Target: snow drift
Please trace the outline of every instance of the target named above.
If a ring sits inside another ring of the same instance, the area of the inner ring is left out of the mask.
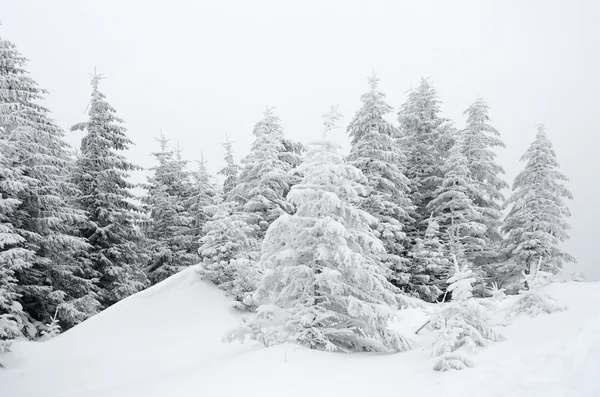
[[[231,308],[231,301],[212,285],[200,279],[194,269],[189,269],[143,292],[126,299],[61,335],[46,342],[18,342],[13,345],[13,352],[1,357],[7,368],[0,371],[0,396],[5,397],[66,397],[239,396],[284,397],[291,396],[360,396],[393,395],[427,397],[518,397],[600,396],[600,283],[565,283],[549,285],[542,290],[569,308],[565,311],[535,317],[519,316],[500,331],[507,339],[482,349],[472,357],[475,368],[439,373],[433,370],[435,359],[430,354],[431,332],[422,330],[416,338],[422,347],[408,352],[389,355],[328,353],[313,351],[293,345],[283,345],[265,348],[253,342],[245,344],[225,344],[221,342],[223,335],[239,324],[240,314]],[[414,334],[436,307],[431,305],[421,309],[411,309],[400,312],[402,320],[395,325],[399,330]],[[499,303],[502,309],[514,304],[514,296]],[[500,311],[497,321],[505,317]]]

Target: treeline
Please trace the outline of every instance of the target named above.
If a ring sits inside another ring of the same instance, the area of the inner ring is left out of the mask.
[[[378,77],[369,78],[369,90],[362,97],[362,106],[346,128],[353,146],[346,159],[326,137],[308,147],[285,138],[279,118],[268,108],[252,132],[255,138],[248,154],[236,165],[232,142],[226,141],[221,187],[208,172],[202,159],[194,171],[161,133],[141,204],[130,192],[129,172],[140,169],[121,154],[131,145],[122,122],[99,89],[102,76],[94,75],[87,120],[70,128],[86,132],[77,153],[65,143],[63,130],[53,122],[49,110],[40,105],[45,93],[25,71],[26,60],[10,42],[0,39],[0,341],[22,337],[35,338],[44,332],[68,329],[120,300],[166,278],[184,268],[199,263],[199,273],[234,297],[237,308],[252,311],[258,307],[285,308],[289,320],[297,325],[295,337],[321,348],[368,349],[369,338],[346,338],[351,335],[382,333],[386,344],[398,346],[404,342],[382,331],[387,315],[383,309],[411,296],[433,302],[445,292],[454,268],[453,258],[473,268],[476,294],[486,296],[492,283],[516,292],[521,275],[543,257],[543,270],[555,273],[572,258],[558,247],[567,237],[569,211],[563,200],[570,197],[551,145],[541,126],[532,145],[522,158],[527,165],[514,181],[512,195],[506,199],[502,167],[496,162],[495,149],[504,147],[500,135],[491,124],[486,103],[479,98],[467,109],[464,129],[441,117],[441,103],[431,83],[424,79],[398,110],[398,125],[385,120],[393,110],[378,87]],[[324,119],[324,134],[333,128],[341,115],[334,108]],[[501,213],[505,206],[511,207],[506,217]],[[262,315],[269,318],[272,313],[262,309]]]

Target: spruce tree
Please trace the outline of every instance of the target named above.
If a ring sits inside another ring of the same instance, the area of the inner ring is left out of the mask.
[[[485,263],[491,261],[496,257],[501,239],[499,228],[502,216],[501,211],[504,200],[502,190],[510,187],[500,176],[505,173],[503,169],[496,161],[495,148],[505,148],[504,144],[500,138],[499,132],[490,124],[489,107],[483,99],[479,98],[464,112],[467,116],[467,126],[461,133],[463,141],[463,149],[469,171],[475,186],[472,199],[475,205],[481,210],[482,222],[488,227],[485,235],[486,245],[476,263]]]
[[[189,187],[188,174],[185,169],[185,162],[180,160],[174,151],[168,147],[168,141],[161,132],[161,136],[158,140],[161,150],[153,154],[158,161],[158,165],[152,169],[153,175],[149,177],[146,187],[148,193],[143,200],[150,210],[150,220],[146,230],[146,236],[150,241],[150,261],[147,266],[146,271],[151,282],[156,283],[176,273],[183,268],[196,264],[199,260],[197,253],[197,239],[193,230],[194,220],[185,207],[185,194]]]
[[[435,301],[446,288],[446,281],[451,271],[451,263],[447,257],[447,253],[440,238],[439,223],[431,216],[423,239],[418,238],[411,254],[413,261],[411,268],[410,282],[413,292],[425,300],[430,301]]]
[[[465,354],[473,352],[476,348],[486,346],[492,342],[500,341],[504,339],[489,323],[491,314],[487,308],[473,298],[473,284],[475,279],[467,263],[459,266],[456,256],[453,256],[454,268],[454,273],[448,280],[449,285],[448,291],[452,292],[452,302],[443,305],[439,312],[435,313],[431,320],[432,326],[435,330],[436,337],[433,346],[433,354],[441,357],[434,367],[436,371],[458,370],[473,366],[472,362]]]
[[[405,175],[409,179],[411,190],[410,198],[412,203],[416,208],[416,230],[413,236],[422,238],[430,215],[428,207],[429,202],[435,198],[435,191],[441,184],[443,176],[443,164],[449,154],[449,150],[452,145],[454,131],[447,119],[440,117],[441,103],[434,88],[427,79],[421,79],[419,86],[415,89],[410,91],[406,102],[402,105],[398,114],[398,118],[403,136],[401,140],[403,151],[407,158]]]
[[[142,235],[137,223],[140,218],[140,206],[134,202],[134,196],[128,190],[136,186],[128,181],[129,172],[142,169],[128,161],[120,152],[127,150],[131,142],[126,135],[126,129],[121,125],[122,120],[117,117],[115,109],[107,102],[104,95],[99,90],[99,83],[103,76],[95,74],[91,79],[92,97],[88,112],[89,120],[75,125],[70,130],[74,131],[81,130],[86,132],[81,143],[80,155],[76,165],[75,180],[81,191],[78,201],[80,206],[88,215],[89,223],[81,232],[92,247],[89,253],[89,259],[99,274],[99,284],[102,301],[105,307],[147,287],[148,281],[142,269],[144,258],[137,245],[142,241]]]
[[[235,188],[228,195],[229,200],[235,200],[240,204],[243,211],[255,214],[258,218],[259,232],[256,237],[259,241],[263,239],[268,226],[283,213],[293,213],[293,207],[285,198],[294,180],[289,171],[298,165],[301,161],[299,154],[294,146],[292,151],[284,138],[279,118],[275,116],[271,109],[267,108],[261,121],[256,124],[253,130],[255,140],[252,145],[250,153],[242,160],[242,168],[237,180]]]
[[[220,206],[212,208],[213,218],[204,228],[205,236],[202,237],[200,251],[203,261],[199,272],[225,290],[227,294],[233,295],[235,300],[234,306],[240,309],[247,310],[254,308],[247,295],[255,289],[255,282],[260,278],[261,270],[256,262],[259,256],[261,243],[270,224],[281,214],[293,212],[294,207],[284,198],[298,178],[289,172],[300,163],[300,152],[303,147],[284,138],[279,118],[273,114],[272,109],[267,108],[261,121],[256,124],[253,130],[255,138],[250,152],[242,161],[242,167],[234,187],[228,193]],[[226,163],[231,163],[226,155]],[[229,166],[229,172],[234,170]]]
[[[386,95],[382,92],[378,90],[380,80],[374,72],[368,79],[370,90],[361,96],[362,107],[356,114],[347,127],[347,131],[351,138],[351,143],[355,144],[361,141],[364,136],[373,130],[375,130],[379,133],[394,139],[400,137],[400,132],[398,128],[384,118],[392,112],[392,108],[386,101]]]
[[[409,183],[402,170],[406,159],[398,144],[399,130],[383,118],[393,110],[385,101],[385,95],[377,89],[379,80],[374,73],[369,79],[370,91],[361,97],[362,106],[348,126],[347,131],[352,139],[351,151],[348,159],[350,164],[362,171],[368,181],[369,191],[366,197],[361,200],[361,208],[377,218],[378,222],[375,231],[376,236],[383,242],[386,251],[381,258],[392,270],[391,279],[395,285],[408,289],[410,288],[409,261],[406,254],[411,246],[403,229],[414,220],[408,214],[414,210],[408,196],[410,192]]]
[[[429,203],[428,208],[439,225],[445,240],[449,243],[450,253],[457,256],[462,263],[466,260],[472,262],[474,258],[487,248],[485,236],[487,228],[483,222],[482,209],[475,204],[472,198],[476,196],[478,186],[471,176],[467,159],[464,154],[464,137],[462,133],[457,139],[443,168],[445,175],[441,184],[435,192],[435,198]]]
[[[38,87],[33,79],[29,77],[25,69],[25,59],[12,43],[0,39],[0,139],[4,168],[11,171],[2,174],[1,194],[6,206],[3,212],[3,221],[12,236],[18,235],[19,239],[9,238],[1,249],[2,255],[8,262],[8,273],[12,273],[17,280],[16,288],[19,304],[32,321],[42,328],[44,322],[49,322],[55,314],[63,327],[68,328],[84,320],[100,309],[93,280],[95,273],[85,258],[86,251],[89,247],[85,240],[76,236],[78,228],[87,221],[84,213],[73,206],[73,198],[80,193],[69,180],[72,163],[70,149],[64,140],[64,132],[51,120],[49,111],[39,104],[46,92]],[[27,336],[33,336],[34,332],[27,332]]]
[[[223,144],[225,151],[225,158],[224,156],[225,165],[222,169],[218,171],[218,174],[223,176],[225,178],[222,189],[224,196],[227,196],[231,190],[235,187],[237,178],[241,167],[237,164],[235,162],[233,151],[233,142],[229,141],[226,134],[226,140]]]
[[[193,228],[192,233],[195,237],[196,244],[203,234],[203,228],[206,222],[210,220],[210,215],[207,211],[207,208],[214,203],[217,195],[217,190],[212,177],[208,171],[204,157],[201,151],[201,159],[198,163],[198,170],[192,174],[192,182],[190,194],[187,203],[188,210],[193,220]],[[196,252],[198,249],[198,245],[196,245]]]
[[[268,345],[285,341],[292,341],[314,349],[348,352],[355,351],[396,351],[410,349],[411,343],[387,327],[388,320],[394,315],[391,306],[396,306],[395,289],[387,280],[390,269],[376,258],[384,250],[382,244],[371,232],[369,224],[377,220],[357,207],[360,193],[364,193],[366,180],[360,170],[346,163],[333,142],[323,139],[312,144],[299,171],[304,175],[302,182],[292,188],[287,198],[299,207],[294,215],[283,214],[269,227],[262,249],[261,265],[265,267],[265,273],[254,296],[256,301],[263,304],[257,310],[257,316],[247,320],[243,326],[228,336],[230,340],[239,338],[243,340],[246,334]],[[324,117],[325,133],[331,130],[340,116],[335,107]]]
[[[199,272],[202,276],[209,280],[234,298],[236,308],[244,310],[251,307],[243,303],[247,295],[255,286],[239,287],[249,276],[253,279],[258,278],[258,271],[254,273],[252,268],[259,257],[260,249],[260,243],[256,236],[260,232],[256,215],[240,211],[238,202],[226,201],[205,208],[211,218],[203,228],[203,235],[200,241],[199,253],[202,260]]]
[[[524,290],[519,290],[519,297],[509,310],[507,314],[507,318],[512,318],[524,314],[533,317],[543,314],[550,314],[559,311],[565,311],[567,307],[559,303],[553,298],[544,292],[539,290],[542,283],[540,280],[540,270],[542,262],[541,256],[538,261],[531,262],[531,266],[528,273],[523,272],[523,280]]]
[[[21,203],[19,200],[11,197],[16,197],[25,184],[15,172],[5,154],[13,151],[6,139],[0,139],[0,257],[0,353],[7,350],[11,339],[26,335],[34,336],[36,332],[35,328],[31,325],[30,318],[23,312],[23,308],[19,300],[18,286],[15,272],[27,269],[31,266],[35,253],[25,246],[26,240],[18,233],[10,222],[16,210]],[[4,130],[0,126],[0,136],[4,136]]]
[[[502,246],[510,260],[503,266],[505,280],[516,277],[523,272],[527,273],[534,262],[542,259],[542,270],[557,274],[564,262],[575,262],[572,256],[561,249],[560,244],[568,239],[567,231],[570,227],[566,219],[571,215],[564,199],[572,199],[572,195],[564,184],[568,179],[560,170],[552,144],[546,135],[544,126],[539,126],[535,140],[521,158],[526,164],[524,170],[517,175],[513,184],[513,192],[507,203],[510,207],[502,228],[506,236]]]

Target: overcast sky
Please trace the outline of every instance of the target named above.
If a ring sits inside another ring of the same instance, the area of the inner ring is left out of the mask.
[[[30,61],[28,69],[39,84],[50,92],[46,103],[63,129],[84,119],[90,92],[90,75],[95,65],[106,78],[100,87],[123,119],[135,144],[129,156],[140,165],[150,167],[160,128],[174,143],[179,141],[187,159],[197,160],[202,150],[212,172],[222,166],[222,142],[227,131],[239,158],[246,154],[252,139],[251,131],[266,106],[275,106],[287,136],[305,142],[321,135],[321,116],[334,103],[339,103],[344,127],[360,105],[360,95],[368,88],[366,77],[376,70],[391,105],[397,109],[405,99],[406,91],[422,77],[430,77],[443,103],[443,114],[461,128],[465,120],[462,113],[479,94],[490,104],[493,125],[500,131],[508,148],[498,154],[501,164],[506,168],[509,184],[522,167],[519,159],[535,136],[535,124],[544,123],[573,193],[571,239],[565,246],[580,262],[574,269],[583,270],[589,279],[600,279],[600,262],[597,257],[600,217],[600,189],[597,185],[600,166],[598,119],[600,84],[600,26],[600,2],[540,0],[465,1],[377,0],[230,1],[36,0],[2,1],[0,8],[0,36],[13,42]],[[68,133],[68,141],[77,146],[82,133]]]

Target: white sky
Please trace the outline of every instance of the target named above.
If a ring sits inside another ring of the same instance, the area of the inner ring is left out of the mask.
[[[106,77],[101,88],[124,121],[135,144],[129,156],[146,168],[154,163],[148,154],[158,148],[153,139],[161,128],[173,142],[179,141],[187,159],[197,160],[202,150],[210,170],[215,171],[222,165],[222,142],[226,131],[234,142],[238,159],[247,153],[252,138],[251,131],[266,106],[275,106],[287,136],[304,142],[321,135],[321,118],[333,103],[339,103],[345,125],[360,105],[360,96],[367,88],[366,77],[375,69],[391,105],[397,108],[405,100],[405,92],[423,76],[431,78],[443,102],[443,115],[454,120],[457,126],[465,125],[462,112],[479,94],[490,104],[492,120],[508,147],[498,155],[510,182],[523,165],[517,161],[535,136],[535,124],[545,123],[564,172],[572,179],[569,186],[574,195],[571,239],[565,246],[580,262],[574,269],[583,270],[589,279],[600,279],[600,264],[596,257],[597,227],[600,222],[600,187],[595,187],[600,169],[599,136],[595,120],[600,104],[600,53],[600,2],[543,0],[464,1],[336,0],[271,1],[257,0],[220,1],[46,0],[2,0],[0,7],[0,36],[15,43],[30,61],[28,69],[40,85],[50,91],[47,104],[62,128],[84,120],[90,92],[89,79],[95,65]],[[69,141],[76,146],[81,134],[67,133]]]

